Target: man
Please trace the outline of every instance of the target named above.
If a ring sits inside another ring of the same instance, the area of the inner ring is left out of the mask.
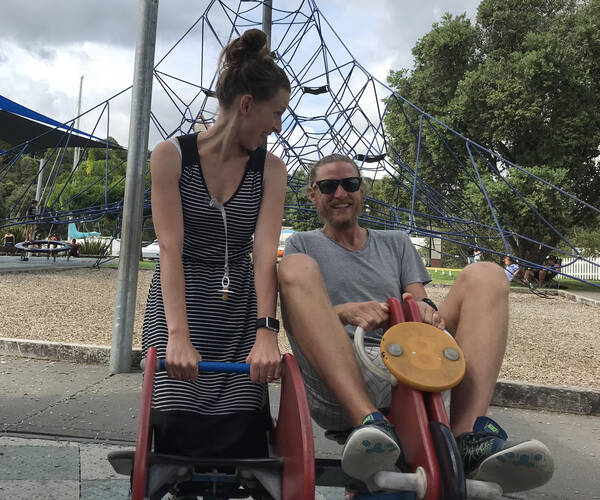
[[[553,471],[553,461],[548,450],[542,443],[533,440],[518,444],[509,442],[500,426],[485,416],[503,359],[508,327],[508,283],[501,267],[485,262],[469,265],[461,273],[438,310],[428,298],[424,286],[431,279],[408,236],[399,231],[376,231],[359,227],[358,219],[363,207],[364,191],[358,168],[350,158],[340,155],[329,155],[315,164],[309,177],[308,194],[324,224],[322,229],[294,235],[287,240],[284,257],[279,265],[279,280],[284,322],[294,352],[301,367],[313,418],[322,428],[338,430],[354,428],[344,446],[341,465],[346,473],[359,479],[366,480],[379,470],[392,470],[402,453],[395,432],[379,410],[390,406],[390,386],[359,367],[350,338],[356,325],[370,331],[387,326],[389,310],[385,301],[390,297],[413,298],[418,305],[423,321],[450,332],[463,349],[467,365],[466,377],[452,392],[450,423],[464,461],[465,472],[471,479],[500,480],[493,472],[499,462],[507,463],[501,478],[506,492],[537,487],[550,479]],[[522,467],[523,462],[533,467]]]
[[[530,282],[534,280],[534,278],[538,280],[538,287],[543,288],[546,282],[550,282],[557,273],[559,269],[559,265],[555,256],[551,256],[546,257],[545,268],[537,269],[526,269],[524,277],[525,281]]]
[[[68,252],[67,259],[68,261],[70,257],[79,257],[79,252],[80,246],[77,242],[75,238],[74,237],[71,241],[71,247]]]
[[[30,205],[26,212],[25,218],[29,222],[26,226],[26,241],[33,241],[34,237],[35,225],[31,221],[35,220],[37,213],[38,200],[33,200]]]

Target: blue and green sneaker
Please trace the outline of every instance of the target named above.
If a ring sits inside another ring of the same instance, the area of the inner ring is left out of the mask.
[[[538,487],[549,481],[553,474],[554,468],[554,462],[549,450],[544,444],[536,440],[528,440],[520,442],[510,442],[506,433],[494,420],[487,417],[478,417],[473,428],[473,432],[461,434],[456,440],[460,453],[463,458],[465,476],[469,479],[494,482],[500,485],[505,493],[524,491]]]
[[[398,438],[394,427],[386,421],[383,415],[379,412],[375,412],[368,415],[360,426],[355,428],[348,437],[343,447],[341,465],[344,472],[350,476],[359,480],[366,481],[379,471],[396,471],[396,465],[402,454]]]

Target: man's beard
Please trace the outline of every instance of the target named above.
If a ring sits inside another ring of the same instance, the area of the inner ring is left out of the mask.
[[[350,217],[340,220],[332,217],[328,221],[325,214],[332,213],[334,210],[327,206],[323,207],[316,206],[317,216],[323,223],[334,229],[341,230],[348,229],[355,226],[358,222],[359,217],[362,212],[362,203],[359,205],[352,205],[352,213]]]

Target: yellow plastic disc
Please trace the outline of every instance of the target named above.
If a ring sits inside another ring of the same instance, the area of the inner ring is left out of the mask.
[[[464,377],[466,366],[463,352],[454,339],[443,331],[429,324],[417,322],[405,322],[394,325],[386,331],[380,344],[381,356],[386,367],[398,380],[416,389],[429,392],[438,392],[449,389],[457,385]]]

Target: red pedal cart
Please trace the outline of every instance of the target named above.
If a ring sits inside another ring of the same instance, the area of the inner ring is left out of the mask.
[[[185,457],[155,453],[152,449],[151,409],[154,377],[157,361],[155,348],[150,348],[146,356],[136,447],[135,451],[110,452],[108,458],[115,471],[132,477],[132,500],[161,499],[168,491],[177,491],[179,497],[212,500],[231,498],[245,498],[287,500],[314,500],[316,485],[340,487],[356,491],[355,500],[376,499],[462,500],[468,497],[494,499],[502,498],[502,489],[496,484],[465,480],[460,456],[448,420],[440,391],[456,386],[464,374],[464,357],[452,337],[434,327],[422,323],[416,304],[411,300],[402,303],[394,298],[387,300],[390,307],[390,329],[384,334],[380,347],[382,359],[388,370],[375,366],[365,353],[362,331],[358,328],[354,339],[359,356],[368,367],[393,383],[391,408],[388,417],[397,430],[404,452],[405,470],[381,471],[364,483],[342,473],[340,460],[315,458],[312,424],[302,377],[295,358],[290,354],[284,355],[279,410],[276,423],[270,437],[271,457],[255,459],[220,459],[200,457]],[[249,365],[200,362],[199,369],[213,371],[249,371]],[[341,433],[325,433],[329,437],[343,442],[346,436]]]

